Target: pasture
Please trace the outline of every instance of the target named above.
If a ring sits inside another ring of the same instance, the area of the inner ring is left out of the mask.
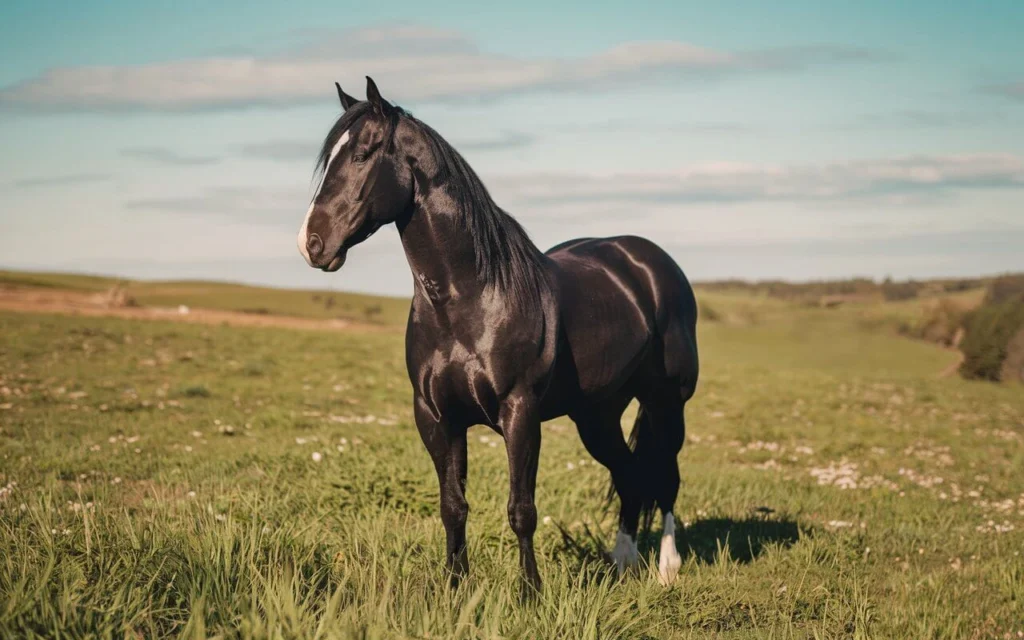
[[[672,588],[659,585],[653,567],[619,580],[602,555],[615,539],[614,509],[605,504],[608,474],[588,457],[567,418],[545,424],[537,496],[541,524],[536,539],[544,590],[536,603],[519,603],[517,551],[506,517],[507,465],[502,440],[483,426],[471,430],[468,478],[470,578],[454,593],[447,588],[436,476],[412,422],[402,329],[404,301],[347,300],[354,309],[378,308],[375,330],[320,331],[262,327],[234,327],[0,311],[0,636],[330,638],[453,637],[617,638],[780,637],[815,638],[1024,638],[1024,394],[1020,386],[969,382],[939,375],[958,360],[954,352],[895,335],[884,318],[910,314],[908,303],[863,303],[821,310],[748,295],[698,292],[698,299],[720,318],[699,323],[702,381],[689,408],[677,515],[685,524],[679,543],[685,564]],[[143,304],[215,304],[316,317],[323,305],[308,292],[253,295],[225,288],[205,297],[189,291],[150,291]],[[657,530],[640,542],[649,557],[657,547]]]

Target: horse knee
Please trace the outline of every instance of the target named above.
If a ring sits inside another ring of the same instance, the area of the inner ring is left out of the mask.
[[[531,535],[535,532],[537,523],[537,514],[535,506],[532,502],[515,502],[508,505],[508,515],[510,524],[513,531],[518,537],[527,537]]]
[[[446,527],[464,527],[467,521],[469,512],[469,505],[463,497],[456,499],[448,499],[442,501],[441,510],[442,521]]]

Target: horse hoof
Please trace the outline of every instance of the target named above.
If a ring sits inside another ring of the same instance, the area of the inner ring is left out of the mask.
[[[682,563],[682,559],[676,550],[672,549],[669,553],[663,553],[659,561],[659,569],[658,574],[659,582],[664,586],[669,586],[675,581]]]

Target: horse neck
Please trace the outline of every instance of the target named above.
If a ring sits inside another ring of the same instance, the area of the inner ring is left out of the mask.
[[[464,215],[476,215],[476,212],[459,213],[445,208],[444,203],[452,202],[445,195],[436,193],[418,199],[410,214],[397,225],[406,255],[417,289],[434,301],[453,299],[471,299],[479,297],[486,285],[477,274],[474,242],[469,230],[460,221]]]
[[[490,300],[509,305],[524,306],[526,296],[540,295],[547,285],[540,268],[540,253],[517,224],[490,199],[475,173],[453,149],[447,155],[442,148],[438,156],[416,157],[412,163],[417,189],[411,213],[397,223],[407,258],[418,290],[435,302],[452,300],[476,303],[486,291]],[[420,152],[430,145],[420,146]],[[445,167],[437,170],[439,163]]]

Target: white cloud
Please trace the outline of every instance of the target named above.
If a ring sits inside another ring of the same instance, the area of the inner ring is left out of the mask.
[[[737,163],[705,163],[670,172],[607,175],[541,174],[506,176],[492,181],[493,191],[519,202],[551,205],[587,202],[679,203],[708,202],[747,202],[764,201],[834,203],[871,200],[892,205],[920,201],[921,197],[961,189],[1006,188],[1024,188],[1024,158],[1008,154],[962,154],[867,160],[818,166],[760,165]]]
[[[113,176],[108,173],[92,172],[94,173],[53,174],[44,176],[20,179],[11,183],[11,186],[18,188],[59,187],[106,181],[110,180]]]
[[[169,148],[156,146],[138,146],[121,149],[121,154],[126,157],[167,166],[195,166],[215,164],[220,160],[216,157],[184,154]]]
[[[346,31],[338,33],[310,32],[302,45],[271,55],[227,56],[127,66],[88,66],[55,68],[0,90],[0,104],[9,108],[64,110],[143,110],[182,111],[245,106],[285,106],[329,99],[334,80],[361,93],[364,74],[373,75],[387,96],[401,102],[458,99],[483,99],[538,90],[557,91],[606,90],[613,85],[667,82],[687,78],[719,77],[729,74],[794,70],[815,64],[830,64],[878,59],[874,52],[851,47],[821,46],[738,52],[722,51],[674,41],[628,42],[589,56],[556,58],[499,55],[481,51],[472,41],[457,32],[412,26],[400,26]]]
[[[296,227],[300,226],[303,213],[308,207],[309,195],[305,185],[298,185],[292,188],[244,187],[218,187],[206,189],[196,194],[139,198],[127,201],[125,209],[197,216],[202,220],[212,216],[227,219]]]

